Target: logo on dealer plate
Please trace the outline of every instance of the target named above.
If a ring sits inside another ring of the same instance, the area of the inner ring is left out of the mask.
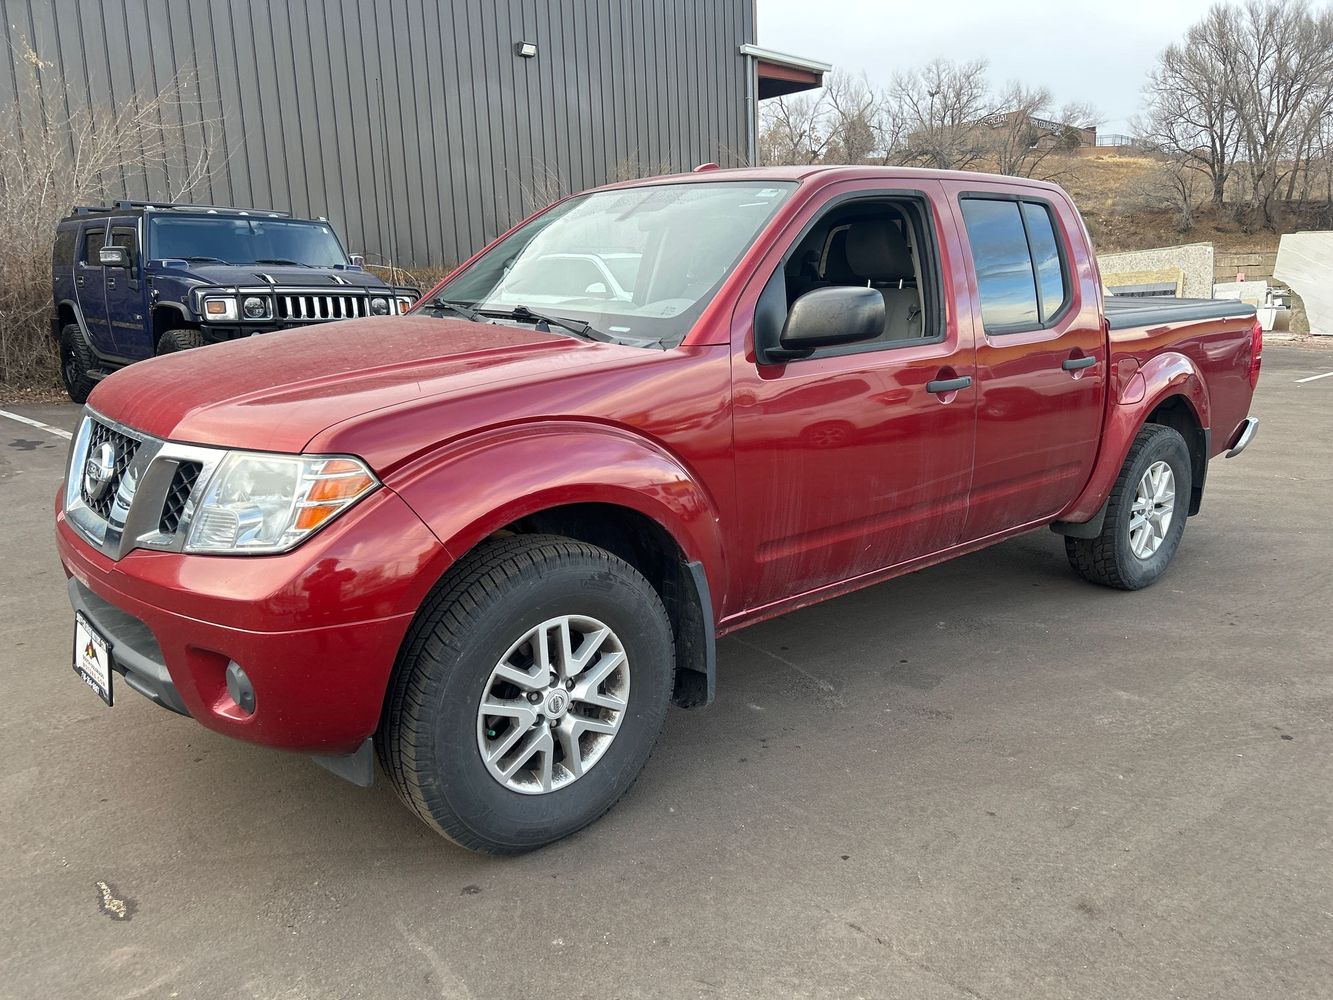
[[[115,448],[108,442],[102,442],[90,455],[85,466],[83,481],[83,488],[88,497],[95,500],[100,498],[107,488],[115,473]]]

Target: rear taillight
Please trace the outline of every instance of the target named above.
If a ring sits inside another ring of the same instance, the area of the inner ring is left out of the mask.
[[[1253,325],[1251,333],[1251,355],[1249,371],[1249,381],[1252,389],[1256,388],[1261,366],[1261,361],[1263,334],[1262,326],[1257,318]]]

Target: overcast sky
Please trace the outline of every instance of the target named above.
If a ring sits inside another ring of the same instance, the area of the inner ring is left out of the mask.
[[[1127,132],[1129,119],[1140,109],[1142,83],[1157,53],[1206,12],[1211,0],[1116,0],[1115,4],[1072,0],[947,0],[905,3],[888,0],[757,0],[758,42],[763,46],[826,62],[855,73],[864,72],[874,85],[886,84],[896,69],[920,65],[939,55],[960,61],[984,56],[989,61],[991,81],[997,86],[1010,79],[1050,87],[1058,103],[1087,100],[1098,108],[1105,132]]]

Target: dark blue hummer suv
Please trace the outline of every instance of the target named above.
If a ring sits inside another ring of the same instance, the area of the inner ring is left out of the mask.
[[[72,400],[82,403],[98,380],[119,367],[160,354],[246,336],[329,321],[406,312],[419,293],[414,288],[390,287],[350,259],[328,221],[297,219],[280,212],[121,201],[110,207],[78,208],[58,224],[53,253],[53,334],[60,346],[63,382]]]

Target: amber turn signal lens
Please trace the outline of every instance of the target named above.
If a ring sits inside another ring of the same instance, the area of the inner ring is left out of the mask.
[[[227,311],[227,303],[221,300],[210,300],[205,303],[205,309],[207,314],[217,316],[225,315]]]

